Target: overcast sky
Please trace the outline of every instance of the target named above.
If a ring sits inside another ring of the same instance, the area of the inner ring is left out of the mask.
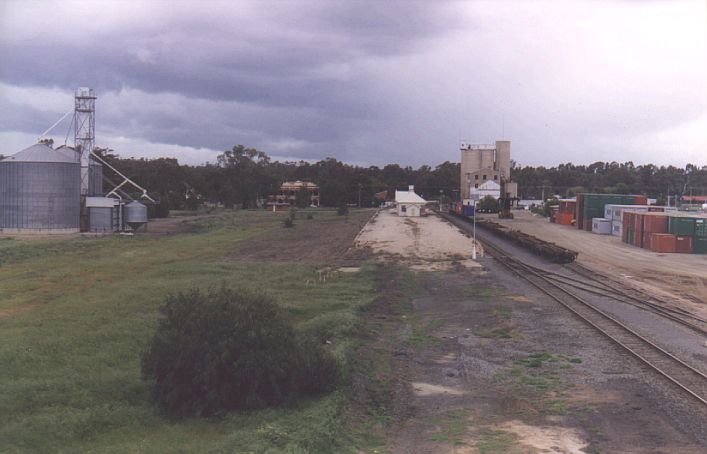
[[[283,160],[317,160],[329,156],[356,164],[436,165],[446,160],[459,161],[459,142],[490,143],[502,138],[511,140],[512,158],[524,165],[556,165],[564,162],[625,161],[678,165],[707,165],[707,10],[705,1],[624,1],[360,2],[168,1],[0,1],[0,153],[11,154],[34,143],[40,134],[73,107],[73,90],[82,85],[97,90],[96,144],[112,148],[122,156],[173,156],[186,163],[214,162],[216,154],[237,144],[255,147]],[[54,130],[54,140],[64,143],[69,124],[67,120]]]

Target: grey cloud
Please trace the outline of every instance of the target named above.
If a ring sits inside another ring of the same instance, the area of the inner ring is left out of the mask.
[[[520,162],[585,161],[608,154],[607,142],[625,150],[634,137],[676,127],[707,114],[707,100],[695,93],[706,86],[694,81],[707,74],[703,64],[696,62],[679,73],[651,78],[655,57],[649,52],[640,58],[604,59],[605,48],[592,49],[594,34],[573,35],[572,14],[553,15],[560,4],[543,4],[531,18],[527,2],[453,3],[431,2],[257,2],[148,3],[144,15],[101,29],[99,15],[90,24],[94,31],[87,40],[82,40],[82,22],[58,14],[55,30],[26,30],[13,37],[0,34],[0,81],[17,86],[57,87],[70,93],[77,85],[92,85],[99,94],[97,121],[100,130],[112,135],[138,138],[149,142],[224,150],[237,143],[258,147],[278,156],[314,159],[330,156],[358,162],[419,164],[458,159],[457,143],[460,138],[481,142],[499,139],[504,129]],[[3,106],[0,98],[0,130],[34,132],[54,122],[51,114],[34,111],[24,106]],[[568,66],[586,68],[586,74],[567,70]],[[493,20],[477,13],[494,10]],[[614,4],[600,5],[610,12]]]

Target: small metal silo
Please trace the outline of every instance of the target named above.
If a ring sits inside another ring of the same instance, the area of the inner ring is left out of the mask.
[[[80,163],[68,153],[55,150],[43,143],[39,143],[0,161],[0,230],[7,233],[62,233],[77,232],[79,228],[80,204]]]
[[[129,225],[133,230],[136,230],[140,227],[148,222],[147,206],[137,201],[134,201],[125,205],[123,211],[124,220],[125,224]]]

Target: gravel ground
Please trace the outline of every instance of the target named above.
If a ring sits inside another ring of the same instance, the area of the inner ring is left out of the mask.
[[[357,247],[362,249],[369,248],[384,259],[395,259],[400,263],[404,263],[418,270],[447,270],[454,264],[461,264],[467,267],[477,267],[476,263],[470,260],[473,242],[470,237],[436,215],[417,217],[401,217],[396,214],[395,210],[385,209],[379,211],[375,217],[362,229],[355,241]],[[482,253],[480,245],[477,250]]]
[[[406,385],[396,395],[397,418],[389,437],[388,448],[391,452],[511,452],[702,453],[707,449],[707,411],[671,384],[553,301],[511,273],[491,257],[479,259],[483,269],[417,273],[417,280],[422,294],[414,301],[414,321],[409,323],[393,367]],[[679,328],[667,328],[664,341],[680,350],[691,344],[690,337]],[[644,329],[663,328],[662,321],[645,321],[645,313],[637,315],[626,309],[628,316],[644,324]],[[542,266],[543,261],[512,246],[514,254]],[[699,349],[688,349],[692,359],[700,359]]]

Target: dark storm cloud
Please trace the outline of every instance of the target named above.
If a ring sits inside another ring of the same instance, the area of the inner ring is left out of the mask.
[[[164,149],[169,145],[224,150],[240,142],[282,157],[319,159],[328,156],[361,163],[435,164],[445,160],[458,160],[458,141],[491,142],[504,134],[514,142],[514,157],[525,163],[661,157],[660,151],[684,140],[681,150],[705,145],[697,132],[706,119],[704,37],[697,39],[692,3],[673,3],[499,2],[141,2],[4,2],[0,3],[0,83],[14,90],[11,102],[0,98],[0,132],[39,133],[51,124],[65,108],[44,109],[36,102],[23,105],[36,88],[67,94],[67,109],[76,86],[91,86],[98,92],[97,125],[103,139],[126,138]]]
[[[336,147],[384,112],[376,108],[378,93],[369,85],[376,83],[357,64],[415,52],[424,42],[461,24],[443,2],[354,2],[343,5],[332,2],[275,2],[268,5],[254,4],[257,11],[255,20],[227,3],[218,5],[227,9],[221,14],[215,10],[191,14],[188,9],[177,14],[159,17],[160,9],[151,11],[134,25],[129,22],[114,30],[93,36],[82,34],[80,20],[73,29],[51,30],[0,47],[0,81],[14,85],[60,87],[71,91],[78,85],[91,85],[99,93],[118,92],[124,88],[150,93],[176,93],[185,97],[178,112],[167,112],[134,103],[131,111],[116,112],[110,117],[103,116],[113,131],[139,136],[151,141],[220,149],[236,142],[257,139],[257,143],[290,139],[310,143],[310,151],[299,150],[300,157],[315,157]],[[202,99],[219,101],[211,104],[198,103]],[[24,128],[36,125],[16,124]],[[200,108],[190,106],[189,99]]]
[[[126,86],[152,92],[176,92],[187,96],[263,103],[268,105],[325,106],[342,102],[355,104],[355,81],[334,80],[328,73],[317,73],[326,65],[351,63],[363,58],[388,56],[414,51],[416,45],[457,23],[441,3],[388,2],[376,3],[361,2],[340,6],[336,3],[275,3],[269,5],[273,11],[259,14],[256,22],[233,11],[191,15],[188,8],[176,16],[158,17],[160,10],[150,12],[153,16],[141,19],[160,25],[156,27],[140,25],[135,33],[128,21],[119,29],[100,36],[81,35],[81,21],[76,22],[77,30],[59,30],[48,30],[37,38],[15,41],[13,45],[0,47],[0,77],[5,83],[74,88],[78,75],[100,90],[117,90]]]

